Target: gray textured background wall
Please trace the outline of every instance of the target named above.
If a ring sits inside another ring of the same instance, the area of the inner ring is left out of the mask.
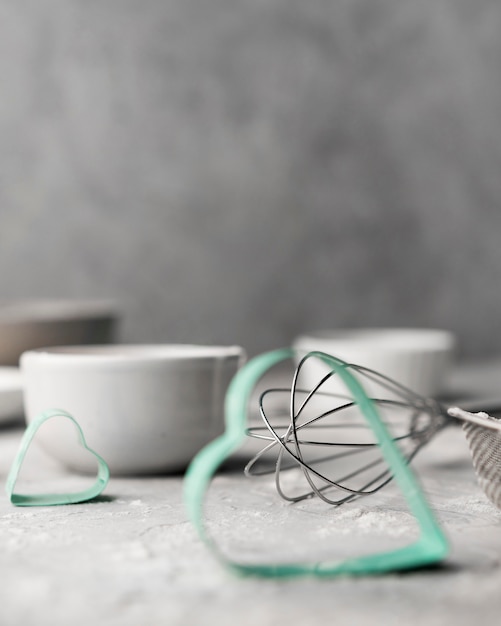
[[[0,291],[3,297],[36,296],[113,296],[125,303],[124,339],[138,341],[240,342],[252,352],[285,344],[305,328],[393,324],[449,327],[458,333],[464,355],[494,354],[501,351],[501,3],[491,0],[0,0]]]

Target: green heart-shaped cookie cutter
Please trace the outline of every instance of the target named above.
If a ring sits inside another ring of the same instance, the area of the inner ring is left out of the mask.
[[[225,417],[226,429],[223,435],[213,441],[198,453],[187,470],[184,487],[185,500],[189,516],[203,541],[222,563],[238,573],[274,577],[284,577],[308,574],[319,576],[378,574],[391,571],[406,570],[435,563],[445,557],[449,550],[448,543],[411,469],[407,464],[380,417],[377,408],[353,374],[347,369],[348,365],[341,360],[321,352],[312,352],[309,356],[316,357],[325,362],[343,381],[375,435],[382,454],[394,476],[420,529],[420,538],[410,545],[393,550],[340,561],[334,561],[264,564],[248,564],[227,559],[206,529],[203,508],[205,496],[211,480],[223,461],[240,447],[246,437],[248,403],[256,383],[268,370],[280,362],[294,357],[295,353],[292,349],[280,349],[257,356],[241,368],[232,381],[228,390],[225,403]]]
[[[19,506],[45,506],[73,504],[90,500],[100,495],[108,483],[109,477],[109,468],[104,459],[87,445],[82,429],[76,420],[66,411],[57,409],[51,409],[41,413],[28,425],[24,433],[17,453],[11,466],[6,483],[6,492],[12,504]],[[62,417],[71,421],[75,426],[80,444],[91,454],[96,458],[98,466],[97,477],[92,486],[82,491],[71,493],[19,494],[14,491],[18,476],[28,450],[39,428],[47,421],[56,417]]]

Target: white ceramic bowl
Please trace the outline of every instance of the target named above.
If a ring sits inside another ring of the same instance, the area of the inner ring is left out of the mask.
[[[399,382],[416,392],[426,396],[435,396],[442,390],[455,348],[455,339],[453,334],[447,330],[411,328],[385,328],[365,329],[356,329],[317,331],[300,336],[293,343],[299,354],[317,350],[325,352],[348,362],[373,369]],[[327,367],[316,359],[305,371],[307,383],[312,385],[320,380]],[[373,395],[376,388],[364,381],[364,387]]]
[[[48,346],[109,343],[114,340],[119,313],[116,306],[112,302],[102,300],[38,299],[0,302],[0,365],[18,365],[19,357],[24,351]]]
[[[20,359],[25,389],[24,397],[26,418],[29,423],[42,411],[53,408],[63,409],[73,415],[83,429],[88,445],[106,460],[112,474],[139,474],[177,471],[183,469],[201,448],[224,430],[224,398],[228,384],[245,358],[244,350],[239,347],[180,345],[116,345],[112,346],[62,347],[25,352]],[[38,432],[37,438],[45,450],[68,467],[83,471],[95,471],[95,461],[75,444],[75,435],[67,419],[48,421]]]

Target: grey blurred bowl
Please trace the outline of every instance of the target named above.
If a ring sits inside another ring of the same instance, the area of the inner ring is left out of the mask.
[[[353,328],[316,331],[299,336],[292,343],[300,356],[312,351],[322,351],[337,357],[345,361],[370,368],[397,381],[415,392],[425,396],[434,396],[443,391],[444,382],[453,359],[456,343],[455,335],[448,330],[423,328]],[[305,373],[309,385],[313,388],[331,368],[316,360]],[[371,395],[381,394],[381,387],[364,380],[364,385]],[[344,389],[344,384],[339,387],[335,379],[327,388],[338,393]]]
[[[0,301],[0,365],[18,365],[20,355],[28,350],[52,346],[93,344],[105,344],[115,341],[119,317],[118,307],[110,301],[96,300],[48,299],[32,300]]]

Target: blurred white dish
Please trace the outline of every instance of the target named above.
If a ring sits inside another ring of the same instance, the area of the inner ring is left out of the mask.
[[[41,412],[48,409],[62,409],[70,413],[82,427],[88,445],[104,458],[113,474],[140,474],[178,471],[184,468],[201,448],[224,431],[224,400],[227,386],[246,356],[243,349],[237,346],[168,345],[125,345],[56,347],[25,352],[20,359],[23,376],[26,420],[30,422]],[[65,420],[53,420],[37,432],[37,439],[46,451],[67,466],[78,470],[94,471],[95,460],[75,445],[75,434]]]
[[[450,366],[456,343],[454,335],[450,331],[435,329],[405,328],[382,328],[366,329],[354,329],[317,331],[299,336],[293,343],[294,348],[301,354],[313,351],[322,351],[354,364],[368,367],[397,381],[414,391],[425,396],[434,396],[443,390],[444,380]],[[316,360],[303,373],[308,384],[313,385],[317,383],[328,369],[326,365]],[[377,389],[364,382],[364,387],[373,395]]]
[[[15,367],[4,366],[0,368],[0,424],[6,423],[21,418],[23,411],[23,401],[22,376],[19,368]]]
[[[13,301],[0,301],[0,365],[17,365],[23,351],[49,346],[103,343],[113,342],[119,314],[116,305],[109,301],[100,300],[56,299],[36,299]]]

